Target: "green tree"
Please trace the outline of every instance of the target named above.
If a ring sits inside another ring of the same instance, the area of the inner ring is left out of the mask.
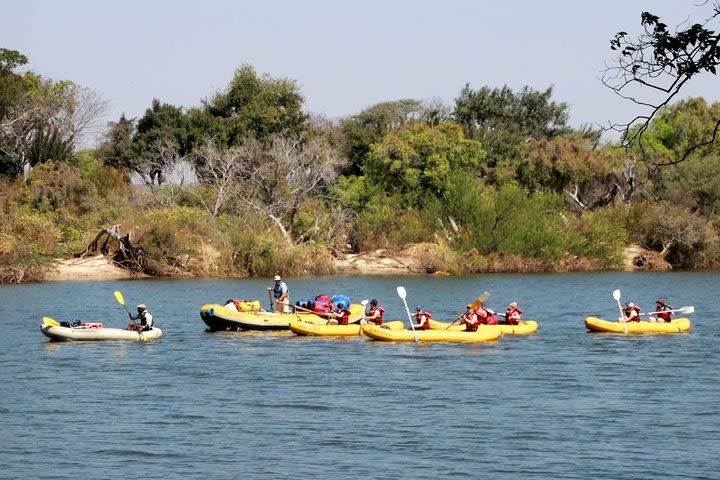
[[[273,78],[268,75],[259,76],[251,65],[244,65],[237,69],[233,78],[225,89],[204,102],[206,112],[221,120],[216,128],[221,132],[228,146],[239,146],[246,137],[251,136],[264,142],[273,134],[284,133],[293,136],[302,135],[307,129],[308,116],[303,110],[304,99],[296,82],[287,78]]]
[[[442,196],[449,186],[451,175],[458,170],[477,177],[486,154],[480,142],[465,138],[461,128],[455,122],[446,121],[434,127],[417,123],[387,134],[380,142],[372,145],[366,166],[368,181],[381,186],[389,193],[399,192],[404,196],[408,205],[422,205],[426,196]]]
[[[389,133],[419,119],[423,110],[423,105],[421,101],[412,99],[403,99],[395,101],[381,102],[341,121],[341,127],[346,139],[343,151],[349,160],[348,168],[345,174],[356,175],[361,175],[372,145],[379,142]]]
[[[516,93],[506,86],[499,88],[482,87],[478,90],[473,90],[468,83],[455,100],[454,119],[463,126],[467,138],[481,140],[488,150],[489,166],[494,167],[498,165],[513,164],[521,157],[522,147],[526,141],[551,138],[571,131],[567,125],[568,117],[567,104],[550,101],[553,91],[552,86],[543,91],[537,91],[527,86]]]

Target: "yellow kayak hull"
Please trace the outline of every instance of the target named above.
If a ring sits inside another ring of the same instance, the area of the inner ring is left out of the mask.
[[[362,327],[360,324],[340,325],[332,325],[311,323],[303,320],[292,320],[289,325],[290,330],[300,336],[358,336],[362,334]],[[396,330],[401,330],[404,326],[402,321],[397,320],[384,323],[381,328]]]
[[[319,315],[307,312],[289,313],[282,313],[261,311],[257,312],[241,312],[230,310],[219,304],[206,304],[201,307],[200,314],[202,319],[211,330],[288,330],[290,321],[299,319],[308,322],[326,325],[327,319]],[[357,304],[352,304],[349,309],[351,313],[349,320],[353,324],[363,318],[364,306]]]
[[[615,333],[624,334],[624,329],[623,325],[627,325],[627,334],[664,333],[680,333],[689,331],[691,327],[691,321],[687,318],[681,318],[675,319],[668,323],[643,321],[637,322],[628,322],[624,324],[621,322],[610,321],[594,317],[587,317],[585,321],[585,325],[588,330],[592,332]]]
[[[474,343],[492,341],[497,339],[503,334],[499,329],[490,330],[479,330],[475,332],[440,330],[417,330],[414,334],[412,330],[403,329],[401,330],[392,330],[372,325],[363,325],[363,333],[374,340],[385,341],[414,341],[416,334],[419,341],[426,342],[465,342]]]
[[[495,325],[480,325],[477,330],[498,330],[503,334],[522,335],[535,333],[538,329],[538,323],[533,320],[529,320],[525,321],[521,320],[519,325],[507,325],[503,324]],[[465,331],[465,324],[453,325],[447,322],[442,322],[430,319],[430,329],[433,330],[458,331]]]

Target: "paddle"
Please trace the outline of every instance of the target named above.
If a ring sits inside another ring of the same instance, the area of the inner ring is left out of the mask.
[[[271,289],[269,287],[268,289],[268,293],[270,308],[269,306],[271,312],[273,309],[273,294]]]
[[[397,286],[397,292],[400,297],[403,301],[404,306],[413,332],[414,337],[414,341],[417,343],[419,341],[417,333],[414,328],[414,325],[409,310],[406,300],[406,289],[402,286]]]
[[[489,294],[486,290],[484,293],[480,295],[477,299],[470,304],[472,308],[472,309],[476,309],[489,298]]]
[[[662,311],[643,313],[639,314],[642,315],[654,315],[662,313],[676,313],[689,314],[694,313],[694,306],[684,306],[677,309]]]
[[[621,296],[621,290],[617,289],[613,291],[613,296],[614,298],[617,302],[621,316],[621,317],[623,324],[624,334],[627,334],[627,324],[625,320],[625,316],[622,307],[620,300]]]
[[[134,324],[136,324],[135,320],[127,307],[125,303],[124,298],[121,292],[115,290],[114,295],[115,297],[118,302],[119,303],[124,306],[127,312],[129,317]]]
[[[53,319],[54,318],[47,317],[43,317],[43,323],[52,326],[60,326],[60,323]]]

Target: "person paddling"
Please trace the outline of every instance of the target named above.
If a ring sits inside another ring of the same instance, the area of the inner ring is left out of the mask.
[[[126,329],[139,332],[148,331],[152,329],[154,325],[153,315],[147,310],[145,304],[141,304],[137,306],[138,315],[132,316],[128,311],[128,317],[134,321],[130,323]],[[140,320],[140,324],[135,323],[134,320]]]
[[[468,304],[466,307],[466,312],[461,315],[459,320],[465,323],[466,331],[474,332],[478,330],[480,323],[477,311],[476,309],[473,309],[472,305]]]
[[[372,323],[379,326],[382,325],[383,319],[384,309],[378,306],[378,303],[376,299],[372,299],[370,302],[370,311],[366,314],[364,320],[363,318],[362,324]]]
[[[274,287],[268,287],[268,291],[272,293],[275,303],[274,310],[281,313],[290,313],[290,308],[289,291],[286,283],[282,281],[280,275],[275,275],[274,280],[275,284]]]
[[[416,317],[418,323],[412,325],[416,329],[425,330],[429,330],[430,326],[429,321],[432,316],[428,311],[424,311],[421,306],[417,305],[415,313],[411,314],[411,317]]]
[[[508,306],[505,315],[506,323],[509,325],[518,325],[521,319],[521,315],[524,313],[523,310],[519,309],[517,302],[511,302]]]
[[[655,316],[650,316],[648,321],[660,322],[664,322],[666,323],[671,322],[672,311],[672,307],[668,305],[664,299],[662,297],[656,301]]]
[[[499,324],[499,319],[495,316],[495,312],[491,309],[485,306],[484,302],[480,302],[480,303],[476,310],[477,315],[479,324],[484,325],[495,325]]]
[[[641,309],[632,302],[628,302],[625,306],[623,310],[623,317],[618,320],[621,322],[640,322],[640,315]]]
[[[332,313],[333,316],[328,320],[328,325],[348,325],[351,313],[346,304],[347,303],[338,303],[337,306],[336,312]]]

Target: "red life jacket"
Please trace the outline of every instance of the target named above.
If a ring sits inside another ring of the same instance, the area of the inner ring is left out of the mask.
[[[520,315],[524,313],[521,309],[515,308],[507,308],[505,319],[507,324],[512,325],[517,325],[520,319]]]
[[[496,317],[493,317],[489,310],[484,307],[485,306],[480,306],[475,312],[478,316],[479,324],[487,324],[485,325],[493,324],[497,324],[498,322]],[[492,320],[495,319],[495,321]]]
[[[421,311],[417,313],[417,318],[419,322],[421,316],[426,316],[426,321],[424,325],[420,327],[423,330],[429,330],[430,328],[429,320],[433,317],[432,316],[429,312],[425,311]]]
[[[625,309],[624,314],[626,318],[629,318],[631,311],[632,310],[636,310],[637,314],[632,320],[628,320],[628,321],[639,322],[640,320],[640,315],[641,309],[637,306],[633,306],[635,307],[629,307]]]
[[[370,318],[368,321],[377,325],[382,325],[383,319],[384,309],[381,307],[371,307],[370,314],[371,317],[377,312],[379,312],[379,316],[377,318]]]
[[[477,331],[480,324],[479,318],[478,318],[476,313],[474,312],[469,313],[471,314],[467,314],[463,316],[463,319],[465,323],[466,329],[466,331],[470,331],[473,332]],[[476,322],[472,322],[471,319],[474,314]]]
[[[665,322],[670,322],[671,318],[672,312],[666,311],[667,310],[672,310],[672,307],[668,305],[665,305],[662,312],[657,314],[657,317],[661,319]]]
[[[339,325],[348,325],[349,323],[349,317],[351,313],[348,309],[344,308],[342,308],[338,310],[337,314],[341,315],[340,316],[337,320]]]

